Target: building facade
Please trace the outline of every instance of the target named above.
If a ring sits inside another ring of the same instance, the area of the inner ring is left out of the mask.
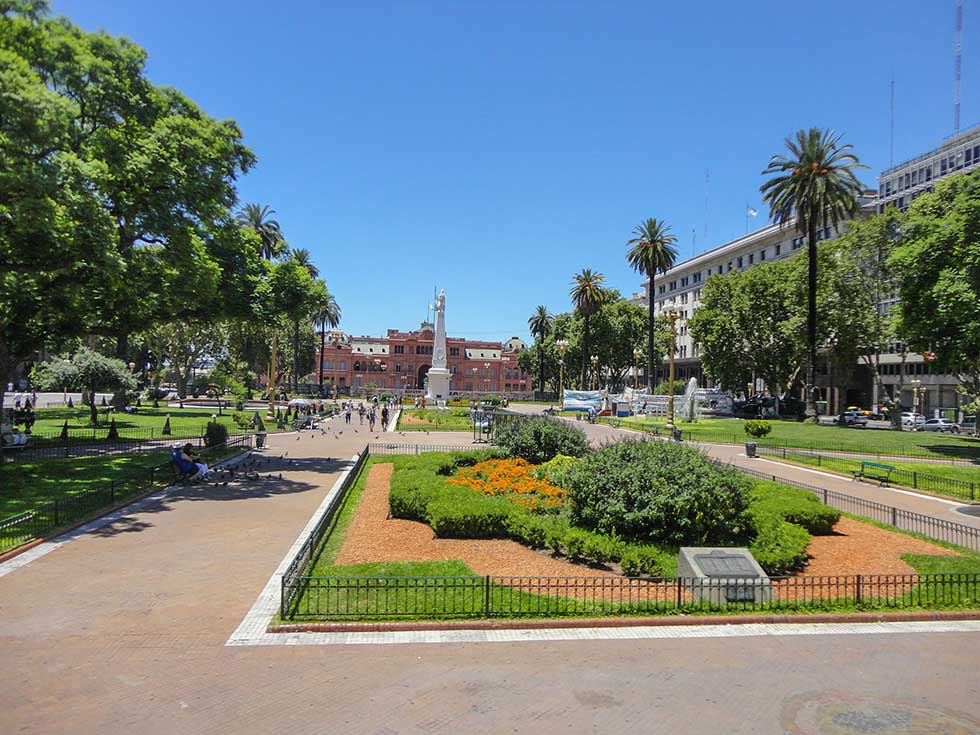
[[[434,327],[430,322],[423,322],[417,330],[406,332],[390,328],[385,337],[351,336],[337,330],[328,333],[323,356],[323,383],[343,393],[377,389],[399,392],[421,391],[432,362]],[[515,336],[505,343],[474,340],[446,336],[447,366],[452,376],[451,390],[455,393],[524,393],[532,390],[531,379],[518,365],[518,356],[527,346]],[[319,348],[316,365],[320,365]]]
[[[678,311],[675,369],[679,380],[696,377],[700,385],[712,385],[703,372],[697,345],[689,336],[687,321],[700,304],[701,290],[707,279],[714,275],[789,257],[805,247],[805,239],[790,222],[787,226],[770,225],[719,246],[680,263],[655,279],[655,294],[649,294],[649,280],[642,284],[642,291],[633,295],[632,301],[645,306],[652,302],[657,315],[670,308]],[[934,188],[935,182],[954,174],[972,171],[980,164],[980,125],[948,139],[939,148],[881,172],[878,191],[867,191],[860,201],[862,217],[882,212],[890,205],[904,210],[917,196]],[[900,390],[902,404],[930,415],[937,409],[959,409],[961,399],[956,376],[938,373],[921,354],[902,354],[896,344],[892,352],[881,355],[880,370],[883,387],[893,399]],[[885,397],[878,394],[878,386],[869,367],[859,363],[845,390],[838,390],[826,364],[817,364],[817,381],[829,413],[839,412],[849,405],[872,407],[880,404]],[[820,241],[836,237],[838,233],[830,227],[819,231]],[[894,306],[892,301],[882,307]]]

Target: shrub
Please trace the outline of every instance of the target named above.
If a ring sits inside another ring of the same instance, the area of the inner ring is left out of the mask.
[[[770,482],[759,482],[752,488],[749,514],[754,517],[762,515],[773,515],[781,519],[801,526],[812,535],[829,535],[840,518],[840,512],[821,503],[816,496],[808,491]]]
[[[438,498],[428,503],[426,520],[432,527],[437,536],[443,538],[496,538],[508,536],[509,518],[516,510],[507,501],[459,492]]]
[[[522,458],[533,464],[541,464],[549,461],[560,454],[576,457],[584,455],[589,447],[584,431],[563,421],[540,416],[522,417],[502,416],[497,419],[495,442],[512,456]]]
[[[579,462],[578,458],[562,454],[558,454],[554,458],[547,462],[536,467],[533,471],[534,475],[540,479],[545,479],[558,486],[564,488],[567,482],[569,474],[573,467]]]
[[[690,545],[713,545],[739,541],[745,538],[748,526],[744,513],[748,505],[747,482],[733,471],[713,466],[696,449],[666,442],[644,441],[627,441],[609,445],[586,457],[569,472],[570,519],[573,524],[605,534],[616,534],[623,539],[671,546]]]
[[[762,438],[770,434],[772,428],[770,422],[763,420],[749,420],[744,423],[744,430],[748,436],[755,438]]]
[[[229,433],[226,425],[214,421],[207,424],[204,437],[205,445],[211,447],[225,444],[228,440]]]
[[[631,576],[645,575],[654,576],[664,576],[664,570],[660,560],[663,552],[659,550],[647,547],[634,546],[627,549],[620,560],[620,565],[624,574]]]
[[[254,418],[243,412],[238,411],[232,414],[233,421],[240,430],[247,431],[253,427],[254,423]]]
[[[756,536],[748,548],[761,567],[770,575],[778,576],[801,570],[805,565],[808,557],[806,551],[810,538],[806,530],[800,526],[785,521],[773,515],[768,514],[755,517],[756,524],[755,528]]]

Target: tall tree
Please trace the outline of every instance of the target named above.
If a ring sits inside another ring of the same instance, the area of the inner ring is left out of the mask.
[[[796,230],[807,237],[807,328],[806,415],[809,420],[816,421],[815,384],[817,333],[817,255],[818,229],[830,227],[837,229],[842,219],[852,216],[858,209],[857,197],[863,189],[853,170],[861,167],[857,157],[851,152],[852,146],[841,144],[841,136],[829,131],[812,128],[798,131],[794,138],[785,139],[788,155],[773,155],[763,175],[775,175],[761,186],[764,201],[770,205],[770,218],[784,227],[795,221]]]
[[[583,318],[583,343],[582,347],[580,383],[581,389],[588,389],[588,366],[590,351],[590,317],[606,302],[607,294],[604,287],[605,279],[604,275],[587,268],[574,275],[570,292],[570,297],[575,309]]]
[[[553,317],[545,305],[538,305],[532,315],[528,320],[529,329],[537,344],[542,344],[546,338],[550,335],[553,324]],[[544,378],[544,352],[539,350],[539,389],[542,393],[545,391]]]
[[[332,294],[329,294],[321,307],[314,312],[313,319],[314,325],[319,329],[320,337],[320,346],[318,372],[318,383],[321,394],[323,387],[323,374],[325,343],[325,334],[328,329],[332,329],[339,326],[342,314],[341,308]]]
[[[904,217],[902,243],[897,246],[889,262],[901,273],[898,332],[913,351],[935,353],[935,366],[941,371],[957,375],[961,383],[961,390],[976,403],[980,396],[980,244],[980,171],[939,181],[934,192],[921,196],[914,201]]]
[[[287,247],[278,221],[272,217],[276,213],[269,206],[253,203],[247,203],[238,211],[237,220],[241,227],[252,230],[259,238],[258,244],[260,256],[270,263],[283,254]],[[268,386],[269,417],[275,414],[274,402],[277,384],[276,377],[278,370],[278,333],[274,325],[269,323],[272,333],[271,339]]]
[[[633,229],[634,237],[628,241],[627,261],[633,270],[646,275],[649,281],[648,290],[647,356],[648,360],[647,371],[648,390],[652,391],[656,383],[654,342],[655,338],[655,274],[664,273],[673,267],[678,254],[675,245],[678,239],[670,232],[670,228],[664,221],[653,218],[649,218]]]
[[[312,260],[312,256],[309,250],[305,248],[295,248],[290,250],[290,258],[299,265],[306,268],[312,278],[319,278],[320,274],[319,269]]]

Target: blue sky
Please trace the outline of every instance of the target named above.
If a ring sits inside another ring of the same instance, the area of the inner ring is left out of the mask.
[[[491,340],[527,334],[526,320],[538,303],[556,312],[568,310],[569,279],[584,266],[599,270],[626,296],[638,289],[641,278],[628,269],[623,255],[632,227],[648,216],[671,223],[684,258],[744,233],[746,204],[761,210],[753,225],[766,223],[758,194],[762,170],[790,132],[812,125],[840,130],[869,168],[862,177],[870,187],[889,162],[889,79],[895,77],[895,161],[924,152],[952,133],[953,0],[917,0],[730,3],[605,2],[254,2],[250,0],[52,0],[53,10],[86,28],[130,37],[149,51],[149,74],[156,83],[176,85],[215,117],[237,119],[260,162],[240,183],[241,198],[273,206],[292,246],[309,248],[345,312],[342,327],[355,334],[380,334],[388,327],[413,328],[424,317],[434,284],[447,289],[447,329],[454,335]],[[980,6],[968,2],[964,18],[962,128],[980,122]]]

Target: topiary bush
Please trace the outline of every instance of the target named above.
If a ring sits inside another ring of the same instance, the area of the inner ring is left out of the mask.
[[[229,434],[227,426],[223,424],[214,421],[207,424],[204,437],[205,445],[209,447],[222,445],[227,443]]]
[[[633,546],[627,549],[620,560],[620,565],[623,573],[629,576],[645,575],[658,577],[664,576],[665,570],[661,560],[664,552],[648,547]]]
[[[776,576],[783,575],[802,570],[807,562],[808,556],[806,552],[810,537],[803,527],[783,520],[772,514],[763,514],[753,517],[755,538],[748,547],[753,556],[759,564],[769,575]]]
[[[731,544],[745,539],[749,528],[745,513],[749,500],[747,481],[733,471],[711,465],[698,450],[673,443],[650,441],[625,441],[606,446],[587,456],[569,472],[568,487],[571,524],[629,540],[671,546],[692,545],[697,546]]]
[[[744,430],[748,436],[755,438],[762,438],[770,434],[772,429],[770,422],[763,420],[749,420],[744,423]]]
[[[426,513],[426,520],[439,538],[499,538],[507,536],[509,527],[508,520],[516,511],[515,506],[501,499],[482,496],[473,493],[457,492],[434,499],[427,504]]]
[[[497,418],[497,425],[494,442],[511,456],[522,458],[533,464],[542,464],[551,460],[560,454],[575,457],[582,457],[588,449],[588,442],[583,431],[563,421],[540,416],[520,417],[502,416]]]

